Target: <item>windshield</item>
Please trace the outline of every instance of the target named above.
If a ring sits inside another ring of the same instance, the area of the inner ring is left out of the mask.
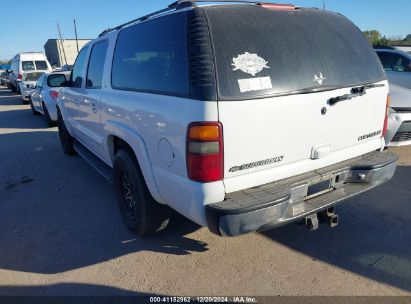
[[[272,10],[255,6],[233,5],[206,8],[215,54],[219,96],[219,100],[249,99],[306,91],[315,91],[352,86],[380,81],[386,78],[375,53],[362,34],[349,20],[340,15],[313,9],[299,9],[291,11]]]
[[[32,72],[34,73],[29,73],[25,74],[23,80],[26,81],[36,81],[45,73],[39,72]]]

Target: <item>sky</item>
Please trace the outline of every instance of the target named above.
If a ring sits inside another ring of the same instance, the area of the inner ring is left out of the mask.
[[[44,51],[44,46],[48,39],[58,38],[57,23],[59,23],[64,38],[74,38],[74,32],[73,19],[76,19],[79,38],[90,39],[97,37],[103,30],[126,22],[165,7],[175,0],[73,0],[67,1],[45,0],[20,0],[18,1],[6,1],[1,6],[0,13],[2,17],[0,33],[0,60],[10,59],[19,52],[36,51]],[[326,9],[343,14],[350,19],[362,30],[377,30],[387,37],[398,36],[404,37],[411,32],[411,0],[324,0]],[[323,8],[323,0],[272,0],[266,2],[291,3],[299,6]]]

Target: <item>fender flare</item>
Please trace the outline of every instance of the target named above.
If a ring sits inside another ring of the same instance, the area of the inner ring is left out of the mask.
[[[152,167],[152,163],[143,138],[136,132],[128,126],[116,121],[108,120],[105,124],[105,129],[107,136],[105,140],[106,142],[107,153],[110,157],[110,160],[112,167],[114,162],[114,145],[113,138],[116,137],[127,143],[132,149],[136,157],[145,181],[150,193],[157,202],[161,204],[166,204],[162,198],[158,189],[158,186],[155,180]]]

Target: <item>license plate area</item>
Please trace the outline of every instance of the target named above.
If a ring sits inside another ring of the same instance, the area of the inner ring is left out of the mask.
[[[306,199],[309,199],[323,194],[329,192],[333,190],[332,183],[332,179],[327,179],[329,180],[324,181],[308,186],[307,195],[306,194]]]

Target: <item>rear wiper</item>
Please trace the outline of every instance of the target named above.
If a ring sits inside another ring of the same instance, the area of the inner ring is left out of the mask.
[[[362,96],[366,94],[367,89],[370,89],[379,87],[383,87],[386,85],[382,84],[371,84],[367,85],[364,85],[359,87],[355,87],[351,89],[351,93],[340,96],[335,97],[328,100],[328,105],[333,106],[338,103],[342,101],[350,100],[356,97]]]

